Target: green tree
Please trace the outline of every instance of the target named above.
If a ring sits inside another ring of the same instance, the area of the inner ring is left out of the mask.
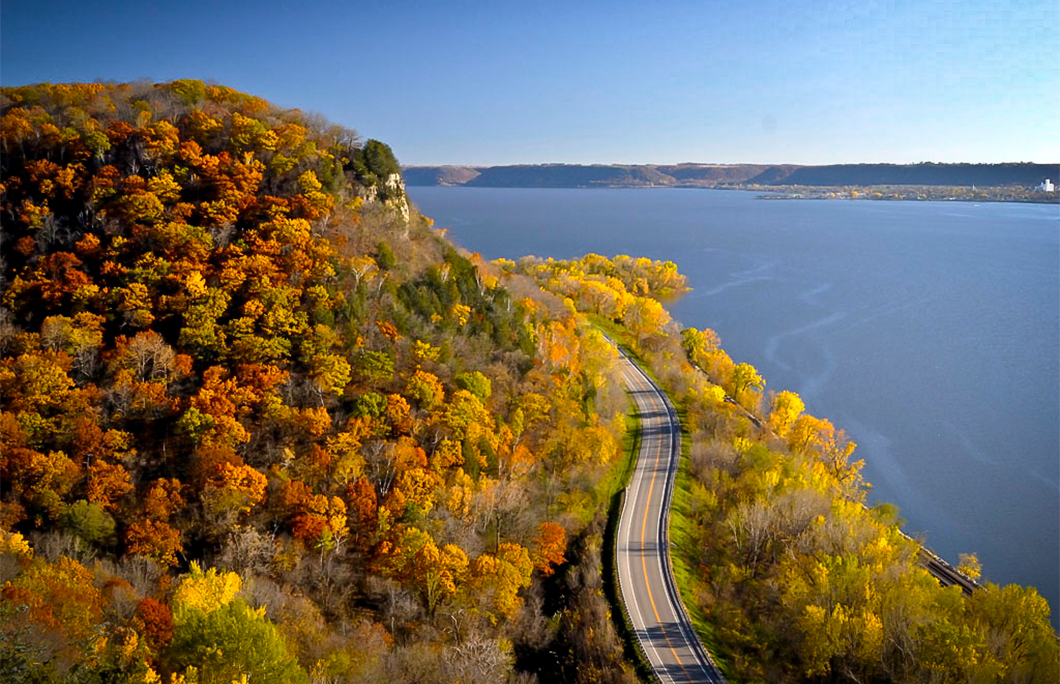
[[[454,378],[455,384],[460,388],[468,391],[477,397],[480,401],[485,402],[492,394],[492,388],[491,381],[479,371],[474,371],[457,374]]]
[[[377,255],[376,260],[379,267],[383,270],[391,270],[397,263],[397,257],[391,248],[385,242],[381,241],[377,243],[376,250]]]
[[[381,198],[388,199],[386,184],[389,177],[394,174],[400,174],[400,167],[389,145],[370,138],[360,150],[355,151],[349,165],[358,181],[367,186],[382,187]]]
[[[351,408],[351,414],[354,416],[368,416],[372,418],[379,418],[387,408],[387,398],[380,394],[375,392],[368,392],[354,398]]]
[[[363,163],[368,172],[373,174],[381,180],[385,180],[390,174],[400,174],[400,167],[389,145],[373,139],[368,139],[362,151]]]
[[[367,382],[381,383],[387,381],[393,377],[395,367],[393,357],[385,352],[373,351],[364,351],[354,359],[354,367],[358,375]]]
[[[61,517],[62,525],[87,543],[105,543],[113,538],[115,527],[115,520],[97,504],[83,500],[79,500],[66,508]]]
[[[285,643],[277,628],[258,611],[251,609],[242,598],[238,598],[208,613],[196,608],[189,609],[177,626],[172,643],[166,652],[166,659],[173,671],[187,672],[194,667],[200,684],[230,684],[246,675],[248,682],[268,682],[301,684],[310,680],[292,655],[288,654]]]

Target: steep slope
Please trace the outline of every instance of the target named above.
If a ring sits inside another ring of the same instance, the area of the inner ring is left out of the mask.
[[[763,165],[741,164],[724,165],[686,164],[670,166],[657,166],[657,170],[670,176],[680,183],[717,184],[725,184],[744,183],[770,169],[779,168]]]
[[[408,215],[395,159],[384,143],[225,87],[180,80],[163,84],[46,84],[2,90],[2,309],[0,313],[0,554],[4,575],[0,649],[6,673],[35,681],[97,681],[117,675],[197,681],[504,681],[536,671],[545,679],[631,681],[599,590],[599,517],[606,492],[599,491],[619,453],[627,400],[612,373],[613,349],[560,302],[523,278],[501,285],[495,268],[457,250],[422,217]]]

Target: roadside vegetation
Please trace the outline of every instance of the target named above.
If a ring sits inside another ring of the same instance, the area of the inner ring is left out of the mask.
[[[902,535],[895,506],[865,507],[868,489],[861,476],[862,462],[853,458],[857,446],[828,420],[808,415],[800,396],[790,391],[765,393],[765,381],[750,364],[733,362],[712,330],[676,329],[664,311],[640,303],[630,291],[600,296],[600,270],[588,256],[588,263],[522,261],[518,268],[590,315],[626,324],[624,339],[680,407],[686,444],[671,523],[675,575],[698,632],[728,676],[739,682],[1055,682],[1059,672],[1057,639],[1049,621],[1049,606],[1033,587],[986,585],[966,599],[958,586],[944,588],[919,564],[918,543]],[[979,578],[979,562],[967,554],[958,568],[974,579]]]

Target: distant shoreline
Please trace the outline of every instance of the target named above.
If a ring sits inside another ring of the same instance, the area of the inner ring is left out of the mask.
[[[897,201],[982,202],[1036,204],[1060,204],[1060,194],[1026,190],[1004,186],[979,188],[932,186],[870,186],[856,188],[816,187],[778,190],[773,188],[766,189],[759,187],[733,188],[761,192],[756,199],[773,200],[810,200]]]
[[[900,189],[893,186],[860,186],[856,188],[819,186],[809,187],[769,187],[746,185],[726,185],[704,186],[680,185],[596,185],[568,187],[546,186],[485,186],[461,184],[445,184],[421,185],[407,184],[409,188],[420,187],[463,188],[485,190],[522,189],[531,190],[649,190],[658,189],[723,190],[759,193],[755,199],[768,200],[923,201],[988,203],[1049,204],[1060,204],[1060,194],[1055,193],[1051,195],[1003,186],[978,188],[934,186],[906,186]]]
[[[595,165],[551,164],[478,167],[466,166],[407,166],[402,169],[407,186],[443,186],[517,188],[687,188],[749,190],[781,195],[777,198],[1000,201],[1046,203],[1060,203],[1060,193],[1036,190],[1047,179],[1060,182],[1060,164],[1011,163],[1001,164],[855,164],[819,166],[735,164],[729,165],[688,163],[675,165]]]

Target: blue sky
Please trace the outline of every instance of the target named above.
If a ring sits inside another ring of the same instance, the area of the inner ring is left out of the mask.
[[[1055,0],[1016,2],[811,1],[679,2],[447,2],[357,1],[335,2],[53,2],[5,0],[0,5],[0,83],[7,86],[38,82],[192,78],[211,79],[286,106],[315,111],[362,134],[388,142],[405,164],[765,162],[769,163],[1060,161],[1060,4]]]

